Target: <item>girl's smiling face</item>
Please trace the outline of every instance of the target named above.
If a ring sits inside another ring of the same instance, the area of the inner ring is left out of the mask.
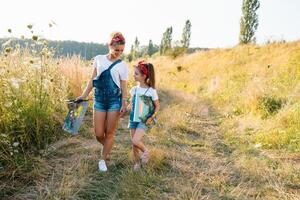
[[[145,83],[146,75],[142,74],[136,66],[134,69],[134,80],[141,83]]]

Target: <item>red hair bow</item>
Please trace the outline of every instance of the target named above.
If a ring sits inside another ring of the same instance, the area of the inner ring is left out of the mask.
[[[120,43],[124,44],[125,42],[125,38],[124,37],[120,35],[116,35],[116,36],[112,38],[110,44],[112,45],[116,43]]]
[[[138,62],[138,67],[142,73],[143,74],[147,76],[148,76],[148,67],[147,69],[146,64],[144,60]]]

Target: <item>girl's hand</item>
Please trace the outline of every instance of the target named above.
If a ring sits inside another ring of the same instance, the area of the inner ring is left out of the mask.
[[[132,105],[130,103],[127,107],[126,111],[131,111],[132,107]]]
[[[150,124],[151,126],[152,118],[153,117],[151,117],[147,119],[146,124],[147,125],[149,126]]]

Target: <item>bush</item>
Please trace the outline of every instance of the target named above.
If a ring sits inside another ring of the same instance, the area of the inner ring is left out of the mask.
[[[62,120],[60,117],[64,111],[64,101],[66,98],[67,79],[63,76],[55,61],[52,57],[52,52],[47,47],[45,42],[43,43],[36,38],[35,49],[39,49],[39,51],[27,49],[26,51],[21,51],[17,48],[7,53],[0,54],[0,110],[0,147],[0,168],[7,166],[14,167],[23,165],[29,157],[33,154],[39,153],[44,148],[60,134]]]
[[[263,118],[267,118],[267,117],[275,115],[283,106],[285,104],[286,100],[282,98],[278,98],[270,96],[263,96],[258,98],[258,109],[261,111],[262,115]]]
[[[186,53],[187,49],[183,47],[173,47],[175,48],[169,49],[166,53],[166,54],[174,59],[178,57],[179,56],[184,55]]]

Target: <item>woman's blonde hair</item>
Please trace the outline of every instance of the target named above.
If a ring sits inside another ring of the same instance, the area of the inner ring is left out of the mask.
[[[125,44],[125,39],[122,33],[120,32],[113,32],[112,34],[111,32],[109,45],[121,45]]]

